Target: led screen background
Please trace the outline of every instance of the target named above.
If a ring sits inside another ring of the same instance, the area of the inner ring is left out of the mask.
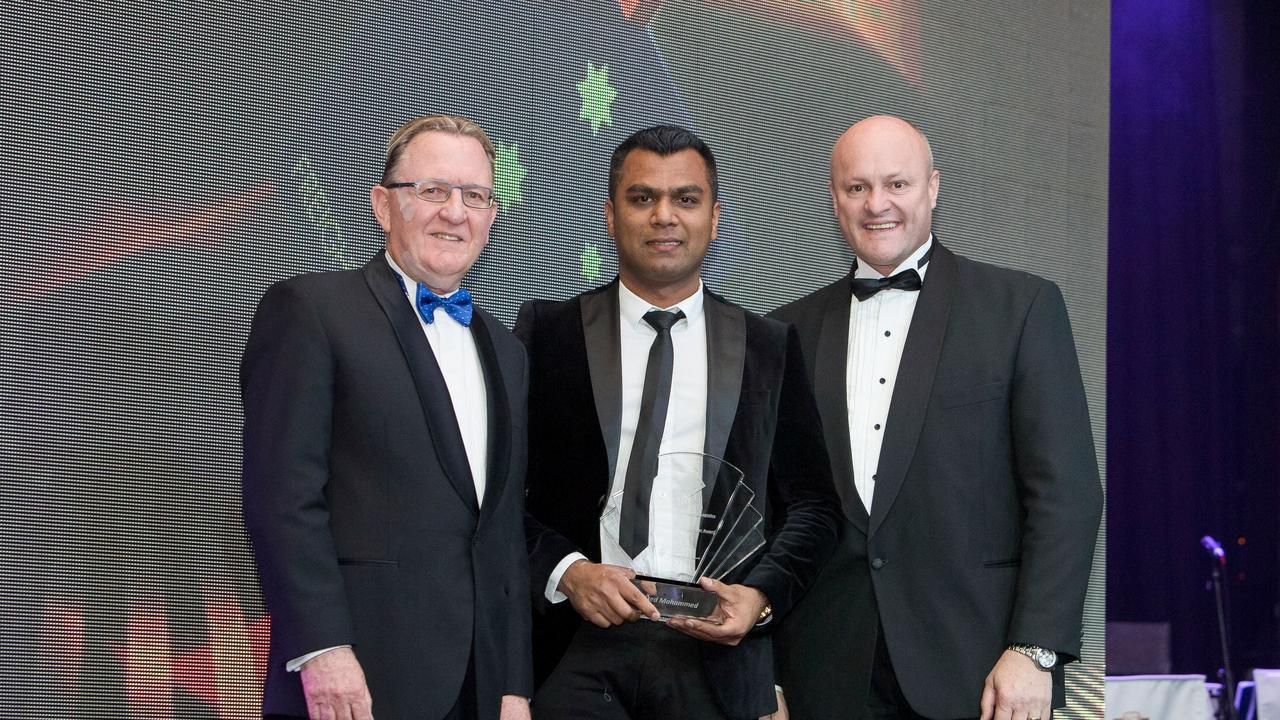
[[[1044,275],[1063,287],[1078,343],[1100,463],[1105,454],[1105,267],[1109,35],[1107,3],[769,1],[425,2],[36,6],[10,12],[5,20],[0,301],[0,717],[254,717],[269,631],[240,517],[238,361],[254,306],[268,284],[296,273],[359,266],[382,244],[366,203],[387,134],[410,116],[448,110],[476,118],[498,143],[500,208],[490,245],[466,282],[483,304],[510,324],[522,299],[561,298],[609,280],[617,266],[601,219],[608,153],[633,130],[661,121],[690,125],[711,143],[720,161],[724,218],[704,274],[710,287],[756,311],[767,311],[847,272],[851,258],[831,217],[825,185],[829,145],[849,123],[875,111],[905,115],[928,132],[943,179],[934,230],[963,254]],[[1104,535],[1089,592],[1084,663],[1069,668],[1071,718],[1101,713]]]

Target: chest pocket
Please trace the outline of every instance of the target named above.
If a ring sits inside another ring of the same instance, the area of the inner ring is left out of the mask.
[[[939,404],[942,409],[960,407],[1004,399],[1008,394],[1007,381],[1002,380],[991,383],[987,383],[942,393],[939,396]]]

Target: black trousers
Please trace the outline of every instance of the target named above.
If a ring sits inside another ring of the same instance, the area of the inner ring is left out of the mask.
[[[925,720],[924,716],[919,715],[912,710],[902,691],[897,679],[885,641],[883,627],[878,627],[877,632],[877,641],[872,671],[871,686],[866,708],[861,716],[862,720]]]
[[[864,720],[929,720],[924,716],[916,713],[909,704],[899,685],[884,638],[883,627],[879,627],[874,661],[872,671],[871,687],[866,708],[860,717]]]
[[[639,720],[677,718],[726,720],[715,701],[705,674],[697,641],[660,623],[643,620],[605,629],[583,622],[561,661],[534,697],[531,709],[536,720]]]

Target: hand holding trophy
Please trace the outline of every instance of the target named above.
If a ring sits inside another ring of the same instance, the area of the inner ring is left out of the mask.
[[[746,485],[742,471],[717,457],[693,452],[675,452],[659,455],[657,472],[648,491],[636,502],[634,493],[618,492],[608,500],[601,518],[603,554],[607,562],[631,568],[637,574],[632,580],[664,619],[688,617],[717,622],[724,614],[716,612],[721,601],[710,582],[699,584],[699,579],[721,580],[764,545],[763,516],[756,505],[755,493]]]

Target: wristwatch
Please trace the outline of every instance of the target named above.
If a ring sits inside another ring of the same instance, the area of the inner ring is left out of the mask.
[[[1024,655],[1036,663],[1037,667],[1043,670],[1051,670],[1057,665],[1057,656],[1055,652],[1035,645],[1015,643],[1007,646],[1008,649]]]
[[[758,625],[765,623],[771,616],[773,611],[771,603],[766,599],[765,604],[761,611],[755,624]]]

